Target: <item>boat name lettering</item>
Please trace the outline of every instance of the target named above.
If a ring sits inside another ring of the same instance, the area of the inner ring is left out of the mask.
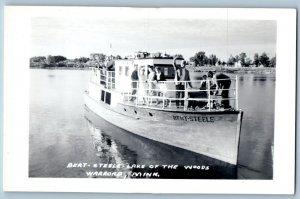
[[[215,120],[215,118],[214,117],[200,116],[173,116],[174,121],[175,120],[184,121],[199,122],[214,122]]]

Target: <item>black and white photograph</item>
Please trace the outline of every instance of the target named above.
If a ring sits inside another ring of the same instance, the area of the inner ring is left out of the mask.
[[[274,141],[275,133],[275,115],[277,99],[278,71],[277,56],[284,63],[290,61],[282,59],[278,47],[278,20],[272,17],[260,18],[237,17],[230,9],[146,8],[86,8],[84,15],[79,8],[50,8],[43,14],[43,7],[35,7],[26,24],[26,55],[27,65],[18,66],[27,69],[28,85],[24,90],[28,89],[28,117],[27,158],[27,178],[32,180],[45,179],[89,179],[95,182],[109,179],[131,181],[138,179],[161,181],[167,179],[227,180],[242,181],[249,180],[274,181],[274,150],[278,147]]]

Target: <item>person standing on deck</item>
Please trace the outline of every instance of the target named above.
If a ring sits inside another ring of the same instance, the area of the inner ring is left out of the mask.
[[[132,101],[136,99],[136,96],[135,96],[137,92],[137,85],[139,80],[137,67],[135,64],[134,69],[134,70],[131,75],[131,79],[132,83],[131,82],[132,89],[132,93],[131,93],[132,95],[130,99],[130,101]]]
[[[139,96],[142,97],[143,101],[143,105],[146,105],[147,103],[148,88],[147,77],[147,70],[146,72],[145,67],[141,67],[138,75],[139,78],[138,93]]]
[[[166,81],[165,75],[164,74],[159,67],[156,66],[155,69],[156,78],[157,82],[162,81]]]
[[[173,61],[173,65],[175,73],[175,80],[174,78],[176,89],[176,104],[177,108],[179,108],[179,104],[181,104],[181,106],[184,106],[184,100],[179,100],[180,98],[184,98],[185,96],[185,87],[186,83],[182,81],[187,81],[187,82],[190,86],[192,89],[192,85],[191,85],[189,72],[185,67],[187,64],[185,60],[182,60],[181,64],[179,67],[176,65],[176,61],[177,57],[175,57]]]
[[[224,109],[226,109],[231,108],[230,104],[229,95],[229,90],[231,83],[230,77],[222,73],[216,74],[215,74],[211,71],[208,72],[208,77],[211,78],[214,85],[211,85],[216,87],[216,91],[221,90],[221,95],[223,99],[221,103],[221,107],[222,105]]]
[[[155,84],[156,84],[155,82],[156,78],[156,74],[153,68],[153,66],[149,65],[148,66],[148,73],[149,71],[148,75],[149,91],[149,95],[152,96],[154,96],[156,92],[154,91],[156,87]]]
[[[155,79],[157,83],[156,85],[157,91],[157,96],[162,97],[163,97],[166,90],[165,86],[165,82],[163,82],[167,80],[166,79],[164,73],[162,72],[160,67],[156,66],[155,69]]]
[[[203,75],[202,77],[202,81],[200,83],[200,90],[207,90],[208,86],[207,79],[207,75]]]

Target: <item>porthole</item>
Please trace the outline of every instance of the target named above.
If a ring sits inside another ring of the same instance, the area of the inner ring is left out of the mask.
[[[149,112],[149,114],[152,118],[153,114]]]

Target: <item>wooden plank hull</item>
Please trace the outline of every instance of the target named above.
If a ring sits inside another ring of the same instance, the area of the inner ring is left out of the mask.
[[[112,124],[135,134],[163,143],[171,145],[198,153],[213,158],[235,165],[237,164],[238,151],[242,116],[242,111],[218,112],[197,112],[175,111],[157,110],[146,108],[139,108],[132,106],[120,104],[116,104],[113,106],[106,104],[99,100],[95,100],[87,94],[85,94],[85,102],[86,106],[98,115]]]

